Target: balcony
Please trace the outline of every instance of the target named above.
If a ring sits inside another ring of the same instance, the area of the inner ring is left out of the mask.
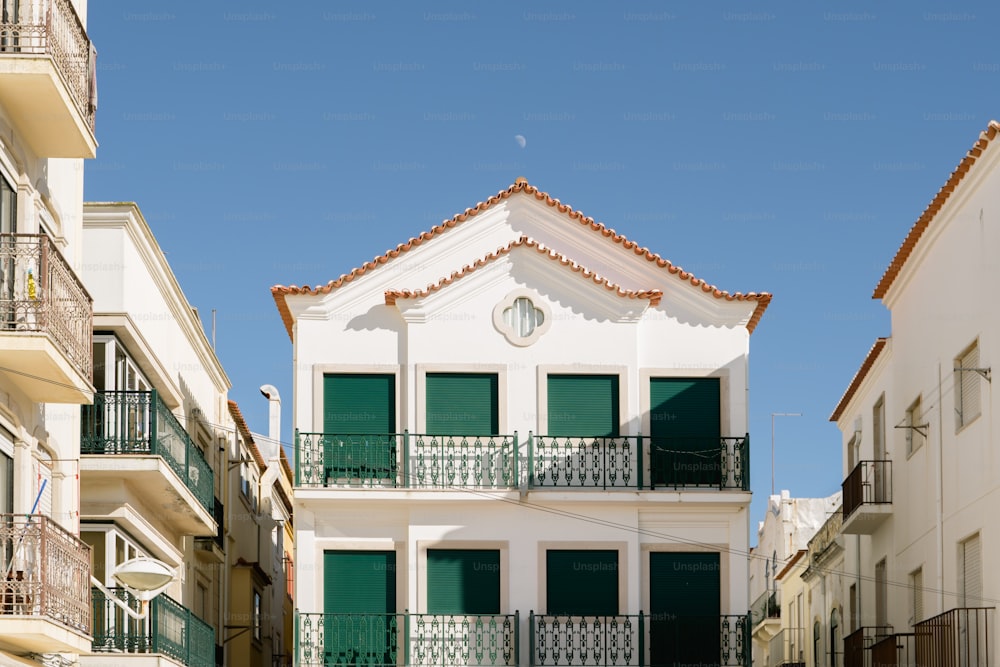
[[[518,637],[519,615],[464,615],[396,614],[312,614],[296,613],[295,629],[296,664],[302,667],[324,667],[336,665],[364,665],[368,667],[424,666],[429,667],[511,667],[518,664]]]
[[[923,667],[990,667],[994,650],[995,608],[955,608],[939,615],[914,624],[915,650],[916,665]]]
[[[6,370],[5,377],[35,402],[80,404],[91,403],[93,392],[92,328],[93,318],[92,300],[74,272],[48,237],[42,234],[0,234],[0,363]]]
[[[871,661],[872,667],[922,667],[929,663],[923,662],[917,662],[915,650],[915,635],[911,633],[897,633],[884,638],[872,645],[871,650],[872,657]]]
[[[96,102],[95,53],[84,27],[70,0],[24,0],[5,4],[0,21],[0,103],[25,141],[39,157],[95,158],[97,144],[94,135]]]
[[[91,615],[89,596],[91,566],[89,547],[46,517],[38,515],[16,515],[0,514],[0,563],[3,567],[0,598],[0,646],[20,653],[27,652],[42,654],[63,652],[74,653],[86,652],[90,645]]]
[[[530,489],[639,490],[670,490],[703,489],[749,490],[749,437],[723,438],[718,443],[668,442],[643,436],[603,437],[578,437],[529,435],[526,447],[521,448],[517,435],[449,435],[379,434],[357,435],[296,432],[296,485],[300,487],[436,488],[517,489],[524,470]]]
[[[874,667],[873,661],[872,648],[887,638],[893,635],[893,626],[864,626],[844,638],[844,667]]]
[[[158,517],[181,533],[198,536],[217,537],[218,529],[214,516],[214,475],[200,450],[154,390],[149,392],[131,391],[96,392],[93,405],[82,407],[80,465],[85,499],[99,509],[93,512],[86,506],[83,514],[101,514],[108,505],[117,506],[134,498],[157,513]]]
[[[400,434],[374,435],[350,435],[296,432],[295,455],[295,484],[302,487],[362,487],[514,489],[518,487],[518,450],[517,435],[455,436]]]
[[[843,509],[843,520],[842,533],[869,535],[892,514],[892,473],[891,460],[861,461],[848,476],[842,485]]]
[[[98,589],[94,588],[92,594],[94,629],[91,649],[95,654],[118,653],[116,664],[124,664],[122,657],[129,655],[148,657],[152,655],[164,656],[172,660],[166,664],[179,663],[188,667],[215,667],[215,634],[213,628],[199,618],[192,612],[168,596],[161,594],[150,601],[148,618],[139,621],[128,616]],[[120,600],[135,611],[140,611],[140,601],[122,588],[111,588],[111,592]],[[80,656],[81,665],[109,665],[106,656]]]
[[[805,641],[805,630],[801,628],[783,628],[769,641],[767,667],[805,667],[806,646]]]
[[[759,596],[750,607],[750,614],[753,634],[755,639],[767,642],[780,630],[781,621],[780,590],[766,591]]]
[[[588,665],[607,667],[626,667],[665,666],[692,664],[750,667],[750,651],[749,620],[747,616],[679,617],[671,615],[566,616],[558,615],[534,615],[529,615],[529,664],[533,667],[574,667]]]

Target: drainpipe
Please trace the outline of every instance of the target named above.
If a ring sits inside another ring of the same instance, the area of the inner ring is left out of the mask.
[[[938,366],[938,426],[939,436],[937,446],[937,474],[935,482],[936,486],[936,496],[935,500],[938,559],[936,576],[939,601],[938,612],[945,610],[944,564],[943,513],[943,410],[942,375],[941,362]]]

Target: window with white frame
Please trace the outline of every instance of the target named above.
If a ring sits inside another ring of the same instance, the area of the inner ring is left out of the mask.
[[[977,534],[959,543],[959,589],[960,593],[959,608],[976,607],[982,604],[982,571],[980,534]]]
[[[887,569],[887,563],[885,557],[875,565],[875,625],[882,627],[888,625],[887,618],[887,600],[888,592]]]
[[[981,371],[978,344],[977,340],[955,360],[954,382],[954,394],[956,418],[956,432],[977,418],[981,413],[980,387]]]
[[[923,583],[922,568],[918,568],[909,574],[910,608],[910,625],[920,622],[924,618],[923,605]]]
[[[873,407],[873,458],[877,461],[881,461],[886,459],[885,433],[885,398],[883,393]]]
[[[258,509],[258,479],[256,469],[245,459],[241,465],[241,493],[251,508],[255,513]]]
[[[907,408],[905,418],[904,427],[907,456],[918,450],[924,443],[926,436],[926,425],[923,420],[921,401],[921,397],[918,396],[914,402]]]

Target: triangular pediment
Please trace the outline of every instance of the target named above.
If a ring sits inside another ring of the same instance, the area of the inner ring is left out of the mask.
[[[525,238],[592,274],[625,293],[660,292],[666,302],[681,305],[684,311],[713,321],[740,322],[752,331],[771,298],[767,293],[727,293],[694,276],[655,253],[519,179],[507,189],[322,286],[274,286],[271,291],[290,336],[295,319],[301,315],[312,317],[382,298],[387,292],[427,289],[455,273],[455,257],[483,259]],[[321,303],[299,297],[320,297]]]

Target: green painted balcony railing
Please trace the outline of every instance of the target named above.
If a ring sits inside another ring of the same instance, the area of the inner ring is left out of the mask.
[[[520,446],[517,435],[492,435],[344,434],[295,432],[296,486],[305,487],[360,486],[364,487],[517,489],[524,469],[528,488],[634,489],[639,490],[708,488],[749,491],[749,436],[713,438],[670,438],[643,436],[598,437],[582,436],[554,436],[529,434],[525,448]]]
[[[355,435],[324,433],[295,433],[296,485],[306,487],[319,487],[349,485],[373,487],[435,488],[476,488],[509,489],[518,487],[518,435],[457,435],[393,434]]]
[[[295,664],[301,667],[331,667],[337,665],[352,665],[372,667],[512,667],[518,664],[518,639],[519,617],[518,613],[503,615],[449,615],[415,614],[406,612],[383,614],[341,613],[297,613],[295,624]]]
[[[528,435],[528,464],[529,488],[608,488],[657,489],[712,488],[749,490],[749,436],[714,438],[672,438],[640,436],[599,437]]]
[[[82,405],[81,438],[81,453],[101,455],[152,455],[161,457],[196,497],[200,504],[212,514],[214,506],[214,485],[213,472],[199,449],[176,418],[154,391],[108,391],[95,393],[93,405]]]
[[[168,596],[160,594],[151,601],[148,618],[141,620],[133,619],[111,601],[98,588],[92,588],[93,634],[92,650],[96,653],[162,654],[172,657],[188,667],[215,667],[215,637],[213,628],[199,618],[192,612]],[[123,588],[111,588],[111,592],[121,601],[135,611],[140,611],[140,601]]]
[[[531,667],[575,667],[584,666],[607,667],[679,667],[692,664],[720,667],[750,667],[750,623],[748,615],[698,616],[682,616],[671,614],[648,614],[603,616],[537,615],[532,612],[529,616],[529,654]]]

